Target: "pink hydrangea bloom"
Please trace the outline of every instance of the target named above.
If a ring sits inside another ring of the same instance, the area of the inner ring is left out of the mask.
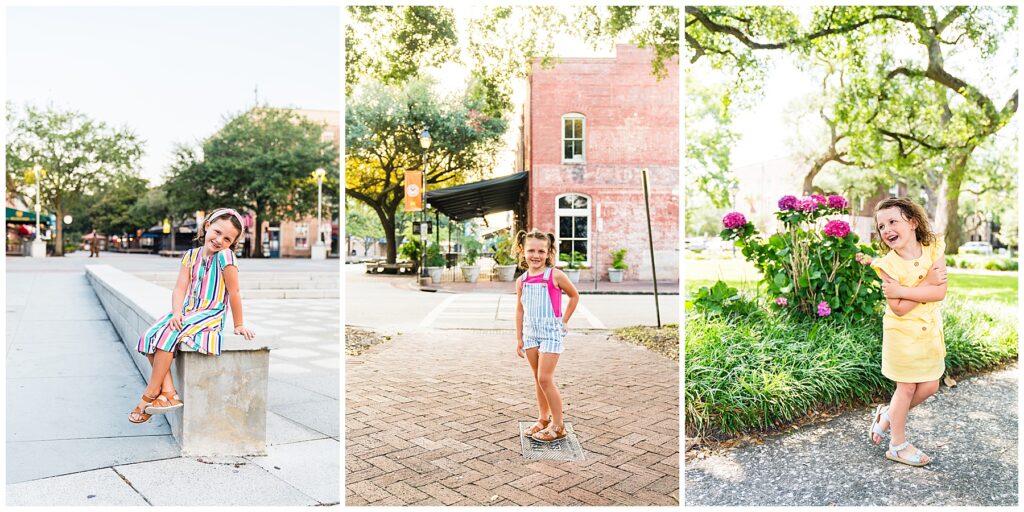
[[[777,305],[781,307],[786,307],[788,304],[788,300],[784,297],[779,297],[775,299],[776,306]]]
[[[839,220],[832,220],[827,223],[823,230],[825,235],[839,238],[843,238],[850,234],[851,229],[850,226],[847,222]]]
[[[741,213],[737,212],[730,212],[723,217],[723,224],[725,228],[730,229],[735,229],[743,226],[748,222],[745,218]]]
[[[818,304],[817,308],[817,312],[818,316],[822,317],[829,316],[832,311],[829,305],[826,301],[823,301]]]
[[[778,209],[784,211],[791,210],[797,207],[799,200],[794,196],[790,195],[786,195],[779,199],[778,204]]]
[[[808,212],[812,212],[816,210],[819,204],[812,198],[805,198],[798,201],[797,205],[797,209],[803,211]]]
[[[848,206],[848,202],[844,196],[838,195],[831,195],[827,197],[827,203],[830,208],[837,209],[843,209]]]
[[[825,196],[820,194],[814,194],[809,197],[818,205],[826,204],[827,200]]]

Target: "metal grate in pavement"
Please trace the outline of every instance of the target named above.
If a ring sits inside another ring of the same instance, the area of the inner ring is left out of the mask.
[[[585,460],[584,452],[570,422],[566,422],[565,426],[567,434],[564,439],[548,443],[537,441],[523,434],[526,430],[534,424],[535,420],[518,422],[521,444],[524,457],[528,459],[539,460],[554,460],[577,461]]]

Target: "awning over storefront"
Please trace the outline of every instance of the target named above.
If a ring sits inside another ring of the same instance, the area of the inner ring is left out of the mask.
[[[19,223],[30,223],[34,224],[36,221],[36,217],[35,212],[16,209],[14,208],[6,207],[6,223],[18,224]],[[50,219],[44,214],[40,219],[41,224],[49,225]]]
[[[512,210],[516,210],[521,200],[521,193],[526,183],[527,172],[521,172],[512,175],[435,190],[428,190],[425,197],[430,206],[436,209],[451,219],[457,221],[461,221],[481,217],[488,214]]]

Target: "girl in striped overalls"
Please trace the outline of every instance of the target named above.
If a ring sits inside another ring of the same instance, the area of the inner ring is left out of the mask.
[[[561,396],[553,380],[553,374],[563,348],[563,340],[568,331],[567,324],[579,301],[579,294],[565,273],[555,268],[555,239],[553,234],[541,232],[535,229],[529,232],[520,231],[517,235],[515,248],[519,259],[519,266],[528,269],[517,281],[517,308],[516,317],[517,355],[528,359],[533,372],[539,411],[539,417],[536,423],[523,433],[541,442],[551,442],[565,437]],[[561,308],[561,296],[563,291],[570,299],[563,315]]]
[[[221,335],[226,309],[230,303],[234,324],[234,332],[250,341],[256,334],[243,325],[241,298],[238,291],[238,272],[233,252],[243,231],[242,217],[234,209],[218,209],[211,213],[200,226],[196,240],[204,242],[202,246],[187,251],[182,258],[179,274],[173,291],[171,312],[153,325],[140,338],[137,349],[141,353],[146,354],[152,366],[151,378],[139,404],[128,416],[131,423],[145,423],[153,415],[183,407],[183,403],[175,391],[169,370],[175,353],[179,348],[211,355],[220,355]]]

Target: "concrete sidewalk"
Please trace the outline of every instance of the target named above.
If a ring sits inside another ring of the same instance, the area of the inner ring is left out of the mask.
[[[872,408],[846,413],[827,423],[805,427],[795,432],[776,436],[759,445],[746,446],[686,464],[686,506],[970,506],[1018,506],[1018,370],[1016,366],[962,380],[955,388],[942,387],[938,393],[910,412],[908,439],[934,459],[932,463],[920,469],[888,461],[884,456],[887,438],[880,447],[868,443],[867,436]]]
[[[573,424],[587,459],[580,462],[525,459],[521,452],[517,421],[536,417],[533,380],[528,363],[516,356],[512,330],[422,330],[397,336],[358,356],[346,356],[346,505],[678,505],[679,501],[679,367],[675,362],[640,347],[609,339],[607,333],[569,334],[555,377],[565,403],[565,420]]]
[[[271,357],[268,423],[268,456],[217,459],[181,457],[164,419],[159,415],[139,426],[126,421],[145,385],[83,274],[62,268],[54,272],[37,259],[38,271],[7,273],[7,505],[318,505],[339,503],[339,370],[338,300],[257,300],[245,302],[247,317],[259,316],[261,322],[292,333]],[[180,482],[205,482],[201,487]]]
[[[620,283],[612,283],[608,281],[598,281],[595,285],[594,281],[581,280],[576,286],[580,294],[609,295],[654,295],[654,282],[650,280],[645,281],[627,280]],[[420,286],[410,277],[408,286],[428,291],[435,291],[455,293],[507,293],[515,291],[514,283],[493,281],[479,281],[475,283],[461,282],[444,282]],[[658,295],[679,295],[680,281],[658,281]]]

